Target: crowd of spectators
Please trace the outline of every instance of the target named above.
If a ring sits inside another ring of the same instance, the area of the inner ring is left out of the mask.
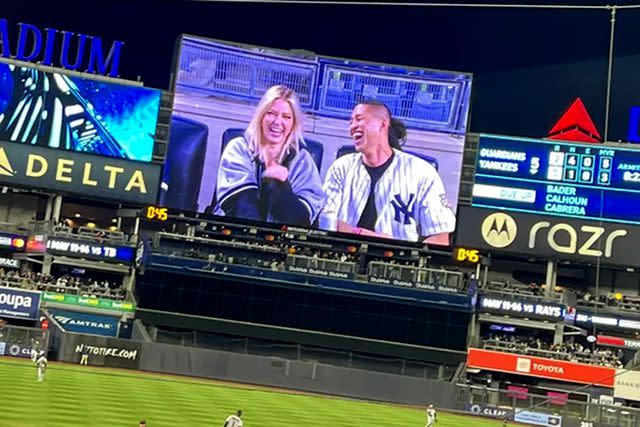
[[[534,282],[528,284],[506,281],[500,281],[492,280],[487,283],[483,290],[488,293],[493,293],[506,294],[516,296],[520,296],[539,299],[549,299],[545,294],[545,286]],[[561,300],[561,293],[553,291],[550,299],[555,300]]]
[[[604,348],[585,346],[576,342],[564,342],[560,344],[552,344],[544,341],[539,338],[521,338],[513,336],[506,336],[494,335],[484,341],[484,348],[510,352],[515,353],[556,359],[569,361],[577,363],[583,363],[618,368],[623,368],[623,354],[621,350],[616,351]]]
[[[6,271],[0,267],[0,286],[20,288],[30,290],[45,291],[77,295],[84,297],[90,297],[105,298],[121,300],[125,298],[125,293],[121,283],[114,281],[101,279],[101,280],[94,279],[87,277],[74,276],[66,274],[58,276],[49,275],[33,272],[20,272],[13,270]]]
[[[578,292],[577,297],[578,305],[592,307],[596,306],[600,308],[606,309],[606,308],[625,311],[638,312],[640,311],[640,296],[625,295],[618,293],[612,293],[602,294],[596,297],[588,291],[583,292]]]

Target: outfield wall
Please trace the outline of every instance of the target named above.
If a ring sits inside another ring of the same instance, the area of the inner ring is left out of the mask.
[[[150,342],[146,342],[64,332],[54,326],[52,355],[61,361],[78,364],[86,354],[88,365],[135,369],[151,372],[198,377],[334,396],[420,406],[432,404],[441,409],[465,413],[470,409],[464,404],[471,398],[453,383],[421,378],[328,365],[309,361],[295,361],[274,357],[244,354]],[[566,427],[579,427],[578,419],[565,414],[562,425]],[[614,423],[608,425],[621,427],[626,424]]]
[[[279,358],[235,353],[154,343],[142,343],[142,349],[139,369],[149,371],[193,376],[290,389],[316,393],[405,404],[418,405],[432,403],[440,407],[455,408],[455,384],[447,382],[328,365],[310,362],[295,361]]]
[[[455,408],[455,384],[449,382],[342,367],[311,362],[295,361],[274,357],[251,355],[158,343],[127,340],[65,332],[55,328],[52,353],[58,360],[78,364],[85,354],[88,365],[126,368],[161,373],[191,376],[331,395],[403,404],[420,405],[431,403],[442,408]]]

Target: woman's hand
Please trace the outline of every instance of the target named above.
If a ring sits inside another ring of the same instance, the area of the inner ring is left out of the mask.
[[[265,170],[262,175],[263,178],[269,178],[277,180],[283,182],[288,179],[288,169],[277,162],[281,150],[281,146],[279,147],[268,146],[264,149],[263,154],[265,166]]]

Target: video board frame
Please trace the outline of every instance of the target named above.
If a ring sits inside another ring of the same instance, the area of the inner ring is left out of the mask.
[[[214,210],[208,209],[207,202],[212,200],[211,194],[215,193],[216,179],[216,173],[210,173],[209,176],[205,176],[207,170],[213,170],[217,172],[217,168],[211,168],[191,158],[182,157],[181,162],[187,170],[202,169],[203,174],[198,183],[184,174],[175,173],[176,167],[171,165],[172,161],[172,144],[170,144],[167,151],[167,163],[164,174],[163,187],[158,205],[185,212],[214,214]],[[429,72],[462,76],[466,81],[459,96],[464,97],[464,113],[455,120],[451,120],[458,128],[457,132],[449,132],[448,137],[458,138],[459,150],[456,154],[455,160],[450,160],[440,165],[442,171],[452,171],[456,175],[455,182],[449,182],[445,183],[447,197],[442,197],[438,203],[451,206],[455,216],[455,211],[457,206],[460,181],[460,171],[462,163],[462,154],[464,147],[464,140],[469,123],[471,113],[470,109],[472,85],[472,73],[451,72],[435,70],[420,70],[409,67],[403,67],[387,64],[378,64],[360,61],[369,67],[368,72],[375,71],[375,66],[384,67],[376,70],[392,76],[400,70],[411,70],[409,77],[416,76]],[[290,51],[254,46],[231,42],[208,39],[203,37],[184,35],[178,40],[174,55],[174,70],[171,81],[171,87],[175,94],[174,115],[171,131],[172,142],[176,137],[176,118],[182,119],[185,126],[198,126],[196,114],[189,115],[184,113],[185,100],[181,99],[180,86],[180,71],[179,66],[183,53],[185,39],[225,44],[232,48],[242,48],[252,52],[259,52],[271,55],[284,55],[307,66],[319,58],[321,65],[324,60],[331,66],[338,61],[345,61],[344,59],[329,57],[321,57],[309,52]],[[305,113],[307,117],[305,129],[305,139],[312,139],[317,135],[323,132],[327,137],[327,130],[319,130],[319,121],[326,120],[343,121],[344,131],[339,137],[335,135],[335,129],[328,131],[334,134],[328,134],[328,138],[344,138],[348,132],[348,120],[343,113],[339,115],[329,111],[320,110],[321,100],[319,95],[315,100],[307,96],[304,101],[309,106]],[[227,126],[225,131],[234,131],[235,137],[242,136],[253,111],[252,99],[235,99],[227,94],[218,94],[209,97],[229,101],[245,104],[245,109],[234,117],[235,121],[234,126]],[[197,157],[209,157],[214,158],[214,163],[219,160],[223,151],[217,148],[218,153],[212,155],[211,152],[201,146],[197,147],[191,147],[192,151],[197,153]],[[190,182],[189,188],[178,190],[184,192],[178,197],[174,197],[170,194],[175,188],[174,182]],[[194,134],[200,133],[200,137],[208,141],[212,138],[206,133],[212,129],[201,125],[199,129],[194,130]],[[282,221],[265,221],[274,226],[301,226],[298,224],[293,224]],[[409,140],[416,134],[423,131],[407,122],[410,127],[409,132]],[[321,166],[316,162],[322,176],[326,174],[328,166],[323,158]],[[411,243],[409,240],[392,235],[390,240],[404,244]],[[338,235],[360,239],[367,236],[354,236],[348,233],[337,232]],[[197,186],[197,197],[191,194],[186,197],[181,197]],[[196,105],[202,110],[207,109],[199,102],[190,102]],[[444,130],[440,129],[431,133],[445,135]],[[333,234],[336,230],[321,228],[321,230]],[[311,222],[310,229],[314,229],[320,224]],[[220,109],[211,115],[221,115]],[[443,245],[447,245],[451,242],[446,240]],[[335,150],[340,147],[331,147],[330,150]],[[242,223],[247,219],[238,218]],[[414,243],[425,243],[421,241],[413,241]],[[440,150],[445,144],[440,143]],[[329,156],[336,156],[335,151]],[[197,66],[206,67],[202,63]],[[320,145],[324,145],[325,141],[321,141]],[[208,114],[201,112],[201,116]],[[460,127],[461,121],[465,125]],[[188,198],[188,202],[181,202]],[[181,201],[175,203],[176,198]],[[409,149],[415,149],[411,145]],[[258,99],[254,97],[253,102]]]

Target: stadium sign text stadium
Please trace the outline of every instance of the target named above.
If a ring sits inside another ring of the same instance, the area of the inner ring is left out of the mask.
[[[18,23],[18,36],[13,53],[10,48],[9,25],[7,19],[0,19],[0,56],[6,58],[14,58],[21,61],[38,62],[46,66],[54,66],[58,65],[69,70],[81,70],[86,62],[86,72],[105,75],[117,78],[122,48],[124,43],[120,41],[114,41],[105,57],[101,38],[78,33],[77,35],[72,32],[48,28],[43,31],[34,25],[26,23]],[[55,49],[60,49],[59,64],[55,64],[54,53]],[[88,61],[84,61],[86,47],[89,51]],[[72,49],[72,45],[77,47]]]
[[[558,320],[564,317],[565,310],[564,306],[550,303],[540,303],[528,301],[512,299],[498,298],[482,295],[479,300],[478,307],[481,312],[490,312],[502,314],[519,314],[525,317],[534,317],[552,320]]]
[[[615,369],[608,367],[591,365],[560,360],[524,355],[474,348],[468,348],[467,364],[469,368],[508,373],[582,384],[593,384],[609,388],[614,388]]]
[[[0,184],[22,186],[67,192],[89,197],[95,197],[142,203],[155,202],[159,183],[160,165],[128,161],[120,159],[100,157],[77,152],[71,153],[58,150],[35,146],[13,143],[0,142]]]
[[[76,346],[76,353],[81,353],[86,352],[91,355],[94,355],[106,357],[111,357],[132,360],[136,360],[138,353],[138,349],[132,350],[109,347],[99,346],[94,346],[86,344],[80,344]]]

